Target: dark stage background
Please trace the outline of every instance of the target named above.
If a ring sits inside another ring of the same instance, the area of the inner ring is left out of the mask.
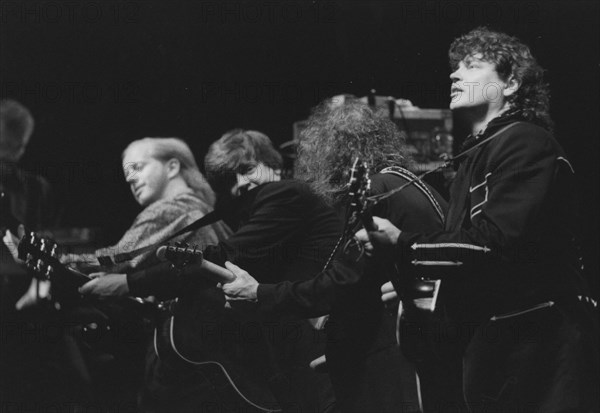
[[[422,108],[446,108],[450,99],[446,51],[453,38],[481,24],[514,34],[529,44],[545,69],[552,89],[552,113],[556,123],[556,135],[569,155],[580,179],[585,252],[588,269],[598,292],[598,187],[599,45],[598,32],[599,10],[597,1],[319,1],[307,2],[285,1],[85,1],[78,2],[40,1],[1,1],[1,44],[0,55],[1,97],[16,98],[31,109],[38,124],[22,164],[46,176],[59,192],[62,204],[61,226],[102,227],[105,242],[113,242],[128,227],[138,210],[123,180],[119,155],[129,141],[146,136],[179,136],[187,139],[200,161],[210,143],[225,131],[237,127],[264,130],[277,144],[292,139],[292,122],[308,117],[310,108],[324,98],[341,92],[363,96],[373,87],[380,94],[406,98]]]

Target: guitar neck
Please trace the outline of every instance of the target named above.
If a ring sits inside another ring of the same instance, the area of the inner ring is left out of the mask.
[[[401,279],[398,275],[398,272],[393,260],[386,256],[381,258],[385,261],[384,266],[387,277],[391,282],[394,288],[399,295],[404,295],[407,289]],[[361,216],[361,220],[363,225],[368,232],[377,231],[378,228],[373,219],[373,216],[369,210],[364,210]]]
[[[362,213],[361,220],[363,225],[367,231],[375,231],[378,229],[373,219],[373,214],[369,211],[365,211]]]
[[[225,284],[233,281],[236,277],[227,269],[204,259],[201,251],[196,248],[165,246],[160,246],[156,252],[157,258],[162,261],[169,261],[176,268],[182,270],[188,264],[195,264],[194,269],[199,269],[200,274],[216,282]]]
[[[201,273],[208,278],[216,282],[224,284],[232,282],[236,279],[235,275],[225,268],[211,262],[203,259],[200,265]]]

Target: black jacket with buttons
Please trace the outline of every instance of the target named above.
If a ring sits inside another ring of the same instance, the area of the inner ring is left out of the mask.
[[[414,269],[421,275],[446,278],[443,285],[446,301],[475,317],[486,317],[503,312],[512,311],[550,299],[574,298],[587,292],[582,275],[582,264],[577,239],[575,179],[573,168],[560,146],[549,132],[531,123],[522,121],[513,115],[492,120],[484,133],[473,140],[473,149],[462,159],[450,192],[450,206],[443,231],[428,234],[403,231],[398,238],[398,260]],[[491,137],[485,144],[476,145]]]

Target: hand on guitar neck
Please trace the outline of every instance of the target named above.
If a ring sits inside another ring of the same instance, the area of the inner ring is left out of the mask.
[[[196,264],[195,268],[200,275],[217,282],[217,287],[223,291],[226,300],[225,307],[232,308],[230,302],[233,301],[245,301],[256,302],[258,283],[251,275],[227,260],[225,268],[203,259],[201,251],[196,248],[192,248],[188,246],[162,246],[157,251],[157,257],[162,261],[170,261],[173,266],[181,270],[189,264]]]
[[[161,246],[156,253],[157,257],[162,261],[171,261],[175,267],[181,267],[181,269],[189,264],[196,264],[199,271],[202,275],[221,283],[234,281],[235,277],[231,272],[217,265],[202,259],[202,255],[200,251],[196,249],[188,247],[170,246]],[[129,295],[129,288],[126,274],[112,273],[94,273],[89,276],[93,279],[79,288],[79,292],[84,295],[92,296],[96,298],[124,297]]]
[[[350,180],[348,185],[349,203],[349,216],[350,228],[354,227],[358,219],[364,228],[359,231],[354,235],[357,240],[363,244],[365,251],[368,255],[372,255],[375,245],[381,247],[390,246],[395,244],[401,231],[388,220],[378,217],[372,215],[371,208],[374,202],[369,198],[371,182],[369,176],[368,165],[357,158],[354,162],[350,172]]]
[[[390,222],[389,220],[377,217],[373,217],[375,230],[368,230],[362,229],[355,234],[356,239],[363,244],[368,254],[373,254],[374,249],[383,248],[384,249],[396,245],[401,231]],[[413,285],[409,286],[412,290],[410,294],[412,305],[421,310],[431,311],[435,308],[436,294],[439,287],[439,280],[434,280],[428,281],[422,280],[420,281],[415,281]],[[382,297],[382,301],[388,305],[394,306],[399,296],[399,293],[405,295],[406,291],[397,291],[390,281],[381,287]]]
[[[401,231],[401,230],[394,226],[389,220],[374,216],[376,217],[372,217],[373,223],[368,230],[364,228],[358,231],[355,235],[356,239],[363,244],[367,252],[372,253],[375,245],[386,246],[391,246],[396,244]]]
[[[229,262],[226,262],[226,266],[236,278],[232,282],[220,284],[220,286],[224,293],[227,301],[247,301],[256,302],[257,300],[258,281],[255,279],[247,272],[235,265]]]
[[[347,228],[356,228],[356,224],[360,222],[364,228],[353,236],[359,242],[368,256],[372,256],[374,252],[378,252],[382,267],[397,291],[402,294],[407,290],[404,278],[399,277],[398,270],[392,257],[393,255],[388,251],[395,242],[400,232],[389,220],[372,216],[371,209],[373,202],[370,198],[371,181],[369,177],[369,169],[366,163],[357,158],[354,162],[350,172],[350,180],[348,186],[349,205],[348,212],[348,223]]]
[[[235,280],[236,276],[229,270],[204,259],[201,251],[195,247],[183,246],[161,246],[156,252],[157,257],[162,261],[170,261],[174,267],[182,271],[184,267],[191,264],[195,264],[197,269],[201,275],[206,277],[216,282],[224,284],[229,283]]]

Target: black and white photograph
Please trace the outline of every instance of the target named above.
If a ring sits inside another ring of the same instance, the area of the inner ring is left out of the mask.
[[[0,413],[600,413],[599,299],[600,75],[599,2],[583,0],[1,0],[0,11]]]

